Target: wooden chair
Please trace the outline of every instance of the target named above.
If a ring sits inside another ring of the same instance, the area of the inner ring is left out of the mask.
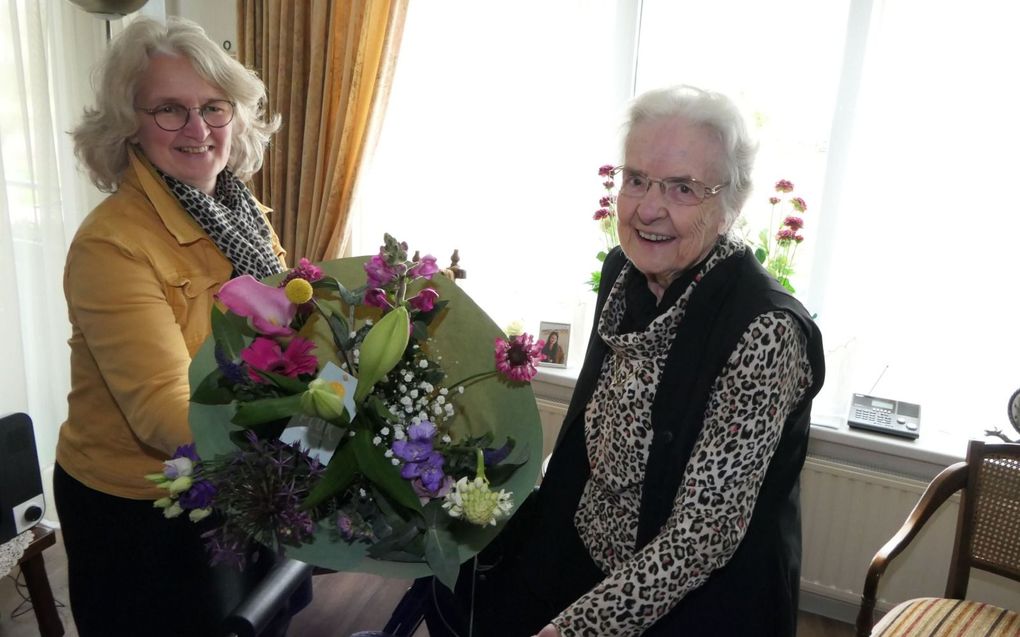
[[[902,527],[875,555],[867,572],[857,624],[857,637],[891,637],[905,635],[924,635],[933,637],[979,635],[991,637],[1020,635],[1020,615],[1013,611],[965,599],[971,568],[979,568],[1020,582],[1020,444],[987,444],[978,439],[969,443],[966,461],[950,466],[934,478]],[[879,579],[892,559],[902,552],[924,524],[949,497],[962,489],[962,494],[954,548],[944,597],[907,600],[896,606],[873,628],[873,617]]]

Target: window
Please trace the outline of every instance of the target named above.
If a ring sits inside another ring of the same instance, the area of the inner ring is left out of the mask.
[[[1020,22],[1016,3],[979,0],[963,9],[947,0],[842,0],[838,2],[729,0],[711,3],[604,1],[600,2],[430,3],[410,7],[390,105],[374,164],[362,185],[353,244],[356,253],[374,253],[385,230],[441,258],[458,247],[469,276],[464,287],[501,326],[520,318],[534,331],[541,320],[574,323],[572,366],[580,363],[595,298],[583,285],[594,267],[600,238],[592,218],[601,190],[596,168],[619,158],[618,132],[626,99],[650,87],[683,82],[727,92],[750,116],[761,145],[755,176],[757,187],[744,211],[750,229],[765,227],[771,184],[779,178],[791,179],[808,204],[805,250],[797,256],[797,293],[819,320],[826,342],[828,375],[813,414],[820,421],[845,419],[851,392],[867,392],[922,404],[922,432],[947,437],[962,451],[960,439],[1006,423],[1004,405],[1019,383],[1020,340],[1015,249],[1020,213],[1009,185],[1015,181],[1018,134],[1012,62],[1020,58],[1020,43],[1009,30]]]

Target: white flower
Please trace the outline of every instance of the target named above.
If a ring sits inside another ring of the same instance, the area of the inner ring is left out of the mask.
[[[481,526],[491,525],[495,526],[498,520],[508,516],[513,506],[511,499],[511,494],[502,489],[497,492],[492,491],[484,478],[480,477],[470,480],[466,477],[462,477],[445,497],[443,508],[447,510],[450,516],[456,518],[462,518],[471,523]]]
[[[384,436],[389,435],[390,431],[389,427],[383,427],[380,431],[379,433]]]
[[[423,359],[419,361],[418,366],[423,369],[427,368],[428,366],[428,361],[424,359]]]
[[[442,442],[449,444],[452,442],[452,438],[448,434],[444,434],[441,438]]]
[[[448,393],[448,389],[444,387],[439,390],[439,394],[442,396],[446,396]]]
[[[373,437],[372,442],[374,446],[378,446],[382,444],[382,439],[380,436],[377,436]]]

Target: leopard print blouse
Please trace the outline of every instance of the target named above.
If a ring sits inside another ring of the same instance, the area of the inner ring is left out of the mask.
[[[659,534],[639,550],[635,550],[644,471],[652,441],[651,410],[666,357],[691,295],[704,273],[724,259],[746,248],[742,242],[724,237],[677,301],[641,332],[618,333],[625,308],[624,283],[632,266],[628,262],[614,284],[599,322],[599,333],[610,348],[597,387],[585,413],[585,433],[592,474],[584,489],[574,520],[578,534],[607,578],[552,620],[563,636],[639,635],[730,559],[744,535],[770,460],[778,445],[784,421],[800,402],[812,379],[805,338],[793,317],[779,310],[759,315],[748,327],[714,385],[704,417],[704,426],[694,447],[669,519]]]

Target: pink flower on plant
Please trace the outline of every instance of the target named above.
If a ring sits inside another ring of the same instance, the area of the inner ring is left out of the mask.
[[[387,310],[391,309],[393,306],[388,299],[385,291],[379,288],[371,288],[365,291],[364,300],[365,304]]]
[[[367,276],[367,282],[370,287],[382,287],[394,281],[402,272],[398,272],[395,268],[389,265],[381,255],[374,255],[364,266]]]
[[[784,220],[783,224],[793,230],[798,230],[804,227],[804,223],[802,217],[792,216],[787,216]]]
[[[613,165],[607,164],[600,167],[598,172],[599,176],[604,177],[610,176],[615,168]]]
[[[507,340],[502,338],[495,339],[495,358],[497,370],[506,378],[513,381],[528,382],[536,375],[537,371],[535,364],[545,359],[541,351],[545,344],[544,340],[535,341],[532,335],[525,333],[511,337]]]
[[[780,202],[780,198],[774,196],[769,198],[769,203],[774,206]]]
[[[795,239],[796,234],[794,230],[787,228],[783,228],[777,232],[776,236],[777,242],[787,242]]]
[[[310,374],[315,372],[317,368],[317,358],[309,352],[315,348],[314,342],[300,337],[295,337],[284,351],[276,340],[260,336],[255,338],[251,345],[241,351],[240,357],[248,364],[250,378],[257,382],[267,382],[255,370],[269,372],[290,377],[296,377],[301,374]]]
[[[803,235],[798,234],[794,234],[793,240],[797,243],[801,243],[804,239]]]
[[[595,212],[592,219],[598,221],[606,218],[611,216],[611,211],[605,208],[601,208]]]
[[[803,213],[806,212],[807,208],[806,202],[801,197],[796,197],[791,199],[791,203],[796,211]]]
[[[437,291],[431,288],[424,288],[415,296],[408,300],[409,305],[413,308],[423,312],[428,312],[432,310],[439,295]]]
[[[260,333],[269,336],[286,336],[294,332],[289,323],[295,318],[297,306],[288,299],[283,288],[265,285],[250,275],[244,275],[225,282],[215,297],[235,314],[248,318],[253,328]]]
[[[425,255],[411,267],[408,271],[408,276],[412,279],[420,277],[427,279],[431,279],[433,275],[439,272],[439,268],[436,264],[436,258],[431,255]]]
[[[611,206],[614,202],[614,198],[610,196],[605,196],[600,199],[599,205],[602,207],[607,207]]]
[[[615,186],[615,182],[611,179],[610,179],[603,182],[603,186],[608,190],[612,190]]]
[[[783,179],[778,181],[775,185],[775,190],[778,192],[787,193],[791,192],[794,188],[793,183],[787,180]]]
[[[291,269],[280,284],[279,287],[285,287],[288,282],[296,278],[301,278],[310,282],[314,282],[322,279],[324,275],[322,270],[306,258],[301,258],[297,267]]]

